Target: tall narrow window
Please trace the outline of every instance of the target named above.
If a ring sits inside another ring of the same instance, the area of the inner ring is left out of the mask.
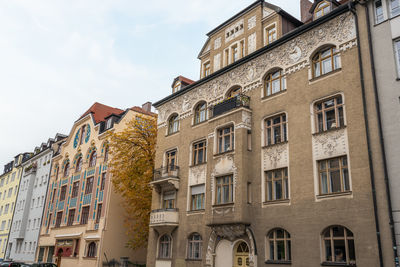
[[[62,211],[60,212],[58,212],[56,218],[56,222],[55,226],[56,228],[60,227],[61,222],[63,213]]]
[[[59,165],[58,167],[57,165],[56,170],[55,180],[58,180],[59,170]]]
[[[79,157],[76,164],[76,170],[74,171],[79,172],[80,172],[82,168],[82,164],[83,160],[82,162],[82,157]]]
[[[394,16],[400,15],[400,0],[389,0],[390,10],[391,17],[396,17]]]
[[[101,177],[101,181],[100,190],[103,191],[105,187],[106,177],[106,172],[105,172],[103,173],[102,173]]]
[[[339,53],[334,46],[319,52],[313,57],[313,78],[315,78],[333,71],[339,68],[340,67],[339,60]]]
[[[267,45],[273,42],[277,39],[277,34],[275,25],[270,27],[269,27],[265,29],[265,45]]]
[[[67,185],[65,185],[61,187],[60,197],[60,201],[64,201],[66,197],[66,195]]]
[[[159,243],[159,258],[166,259],[171,258],[171,237],[168,235],[164,235],[160,238]]]
[[[56,192],[56,188],[53,189],[52,201],[50,202],[54,203],[55,199]]]
[[[384,19],[383,8],[382,4],[382,0],[375,0],[374,4],[375,16],[375,22],[378,23],[382,22]]]
[[[245,46],[244,41],[241,41],[240,44],[240,56],[241,58],[245,56]]]
[[[92,192],[93,187],[93,183],[94,177],[92,176],[93,177],[88,177],[86,183],[85,194],[91,194]]]
[[[167,152],[166,153],[166,164],[167,170],[168,172],[173,171],[176,169],[177,161],[177,150],[172,150]]]
[[[67,225],[69,226],[73,225],[75,214],[75,209],[70,209],[68,214],[68,218]]]
[[[204,200],[205,190],[205,186],[206,185],[203,184],[199,185],[191,186],[191,210],[203,210],[204,208]]]
[[[344,126],[344,119],[343,104],[342,97],[343,96],[339,95],[332,98],[327,99],[316,103],[314,107],[315,107],[316,125],[317,132],[321,132],[329,130],[333,128],[338,128]]]
[[[86,135],[86,125],[84,125],[83,127],[82,125],[81,131],[81,135],[79,143],[82,144],[84,139]]]
[[[331,6],[329,2],[328,1],[324,1],[317,5],[317,6],[314,11],[314,19],[316,19],[320,17],[325,15],[331,11]]]
[[[318,161],[319,178],[320,182],[320,194],[324,195],[325,194],[330,194],[343,192],[350,191],[350,186],[348,169],[347,156],[343,156],[341,157]]]
[[[271,73],[266,76],[264,91],[264,96],[267,96],[275,94],[280,92],[286,90],[286,76],[283,75],[282,70],[278,70]]]
[[[203,77],[206,77],[211,74],[211,67],[210,62],[206,62],[203,66]]]
[[[239,49],[237,45],[236,45],[231,48],[232,54],[232,62],[236,62],[239,58]]]
[[[175,192],[173,191],[167,191],[169,192],[164,192],[163,197],[163,208],[166,209],[171,209],[175,208]]]
[[[67,177],[69,174],[69,163],[66,163],[65,167],[64,165],[64,177]]]
[[[196,106],[195,113],[194,123],[197,124],[202,122],[206,120],[207,106],[206,102],[202,102]]]
[[[229,126],[218,130],[217,132],[218,134],[218,153],[221,153],[234,150],[234,128],[233,126]]]
[[[194,143],[193,146],[193,165],[197,165],[206,162],[206,140],[202,140],[202,141]]]
[[[90,242],[88,246],[88,248],[87,257],[92,258],[96,257],[96,243],[94,242]]]
[[[265,145],[267,146],[284,142],[288,141],[287,140],[287,125],[286,114],[281,114],[276,116],[268,118],[265,121]]]
[[[168,128],[168,134],[172,134],[176,132],[178,132],[179,126],[179,120],[178,115],[174,115],[169,119]]]
[[[400,77],[400,39],[399,39],[395,41],[394,44],[395,53],[397,66],[398,76],[399,79]]]
[[[97,152],[95,151],[94,150],[91,154],[89,163],[89,167],[94,167],[96,165],[97,157]]]
[[[71,198],[76,198],[78,195],[79,187],[79,183],[81,182],[77,181],[73,183],[72,194],[71,193]]]
[[[265,172],[266,182],[266,200],[269,201],[281,200],[288,199],[289,197],[288,171],[287,167],[282,169],[279,169]]]
[[[231,175],[227,175],[229,176],[225,176],[216,178],[216,204],[221,204],[232,203],[233,201],[233,176]]]
[[[269,261],[290,261],[291,259],[291,242],[290,235],[286,230],[279,228],[278,228],[269,232],[268,236],[269,250]]]
[[[355,254],[355,250],[354,237],[352,232],[346,228],[342,226],[331,226],[324,231],[322,236],[323,242],[323,246],[324,262],[329,263],[344,263],[348,265],[355,265],[356,261]]]
[[[82,208],[81,217],[81,222],[79,223],[83,224],[87,224],[88,222],[89,212],[90,206],[86,206]]]
[[[96,223],[99,223],[100,221],[102,209],[102,203],[98,204],[98,205],[96,217]]]
[[[109,153],[109,146],[107,146],[109,145],[105,146],[104,157],[104,162],[107,162],[108,161]]]
[[[188,240],[188,259],[201,259],[202,243],[202,239],[200,235],[196,233],[190,236]]]

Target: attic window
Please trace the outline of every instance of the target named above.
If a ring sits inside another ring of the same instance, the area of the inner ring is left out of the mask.
[[[179,81],[177,81],[174,86],[173,89],[173,93],[174,93],[180,90],[181,88],[181,82]]]
[[[110,129],[112,125],[112,118],[110,118],[107,120],[106,129]]]
[[[322,1],[322,2],[318,4],[314,11],[314,19],[317,19],[327,14],[331,11],[331,4],[327,1]]]

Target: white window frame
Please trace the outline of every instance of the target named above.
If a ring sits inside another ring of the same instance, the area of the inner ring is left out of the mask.
[[[394,50],[395,58],[397,69],[397,78],[400,79],[400,43],[400,38],[398,38],[394,40]],[[399,48],[399,49],[397,49],[397,45]]]

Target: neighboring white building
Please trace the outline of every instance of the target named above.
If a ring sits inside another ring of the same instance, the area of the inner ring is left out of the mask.
[[[9,239],[7,250],[6,259],[25,262],[34,262],[39,234],[46,197],[53,153],[52,146],[55,142],[61,142],[66,136],[57,133],[55,139],[49,139],[47,143],[42,143],[41,147],[36,147],[33,154],[29,159],[22,163],[23,172],[19,188]]]

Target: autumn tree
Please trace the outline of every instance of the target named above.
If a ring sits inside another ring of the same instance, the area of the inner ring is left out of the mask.
[[[111,156],[110,162],[108,166],[112,176],[112,181],[115,189],[123,198],[123,203],[126,212],[125,223],[127,229],[127,233],[130,237],[127,246],[134,249],[146,246],[148,238],[152,191],[149,184],[152,180],[155,154],[155,149],[157,130],[155,117],[137,115],[137,116],[127,123],[127,127],[123,130],[118,132],[111,132],[108,137]]]

